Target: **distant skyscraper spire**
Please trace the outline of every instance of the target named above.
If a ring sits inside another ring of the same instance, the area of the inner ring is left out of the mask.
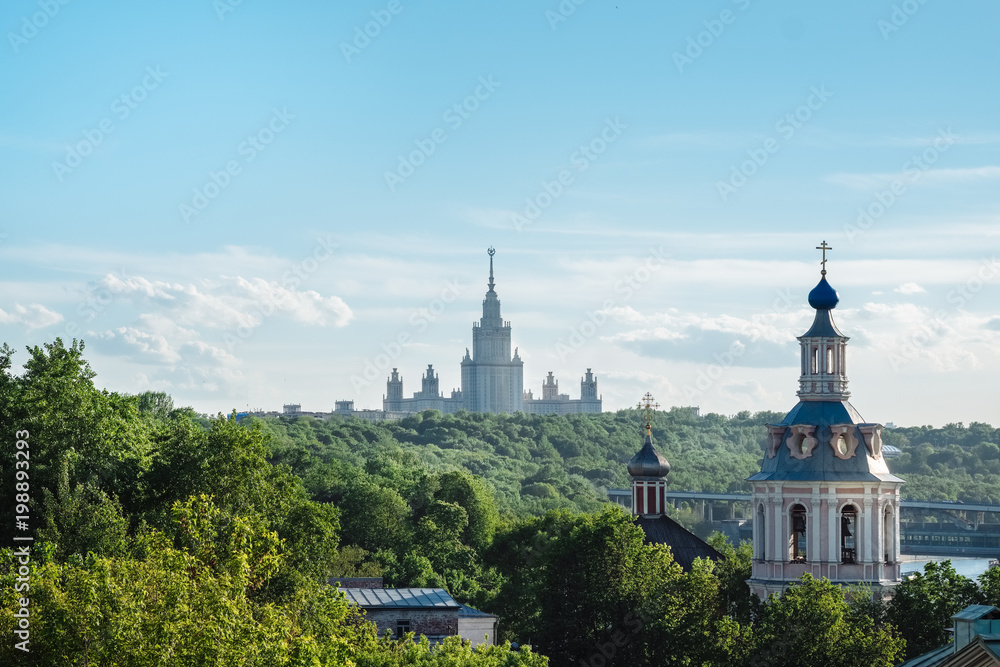
[[[493,257],[495,254],[495,249],[491,246],[488,250],[488,254],[490,258],[490,271],[488,287],[490,292],[494,291],[494,286],[493,261]]]

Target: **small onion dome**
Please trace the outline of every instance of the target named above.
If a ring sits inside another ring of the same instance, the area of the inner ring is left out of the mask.
[[[632,477],[650,477],[659,478],[666,477],[670,470],[670,465],[665,458],[653,447],[651,435],[647,434],[642,449],[627,463],[627,470]]]
[[[835,308],[839,302],[839,297],[835,289],[831,287],[827,281],[824,275],[815,288],[809,293],[808,300],[810,306],[818,310],[830,310]]]

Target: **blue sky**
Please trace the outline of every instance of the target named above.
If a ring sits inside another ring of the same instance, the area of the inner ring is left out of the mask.
[[[409,396],[430,362],[446,388],[458,387],[461,360],[485,290],[488,245],[496,246],[497,289],[525,365],[525,386],[536,391],[550,369],[573,397],[585,368],[594,368],[608,410],[631,406],[648,390],[665,405],[699,405],[707,412],[792,408],[797,387],[797,342],[812,317],[805,296],[818,279],[819,241],[830,242],[830,279],[842,297],[836,320],[848,336],[852,401],[867,420],[894,423],[999,422],[991,379],[1000,371],[998,84],[1000,7],[981,2],[850,2],[824,5],[746,0],[699,3],[498,2],[425,4],[409,0],[341,3],[210,0],[170,3],[7,2],[0,13],[0,73],[6,102],[0,109],[0,330],[15,348],[82,336],[101,385],[119,391],[162,390],[203,412],[279,407],[287,401],[326,411],[340,398],[379,408],[387,372],[399,367]]]

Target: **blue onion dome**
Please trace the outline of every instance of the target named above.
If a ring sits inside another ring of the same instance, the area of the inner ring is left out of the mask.
[[[809,293],[808,298],[809,305],[818,310],[830,310],[835,308],[839,302],[839,297],[836,291],[827,281],[824,275],[814,289]]]
[[[650,477],[661,478],[667,476],[670,470],[670,465],[662,454],[655,449],[652,443],[651,435],[647,434],[642,449],[627,463],[627,470],[632,477]]]

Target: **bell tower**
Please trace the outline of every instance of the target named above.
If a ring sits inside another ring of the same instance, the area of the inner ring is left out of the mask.
[[[822,241],[821,280],[809,294],[808,303],[816,312],[810,329],[798,338],[802,358],[797,404],[779,424],[767,424],[769,436],[760,473],[749,478],[753,485],[753,535],[754,555],[751,578],[747,583],[760,598],[780,592],[806,572],[842,584],[867,583],[876,595],[889,594],[900,578],[899,543],[899,504],[902,479],[890,473],[881,450],[881,424],[866,422],[848,400],[846,365],[847,337],[837,328],[832,314],[840,298],[827,280],[826,252],[833,249]]]
[[[666,513],[666,501],[667,476],[670,470],[670,466],[666,459],[655,448],[652,441],[651,424],[653,411],[659,406],[648,391],[637,407],[645,411],[646,423],[646,433],[643,446],[627,464],[627,469],[632,481],[632,511],[634,516],[658,516]]]

